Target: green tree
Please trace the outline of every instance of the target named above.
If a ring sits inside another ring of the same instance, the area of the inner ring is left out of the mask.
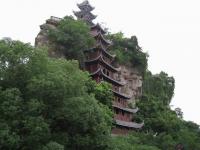
[[[113,44],[110,51],[116,54],[116,63],[118,63],[122,65],[127,65],[133,67],[139,71],[143,76],[147,68],[147,60],[148,54],[143,52],[142,51],[141,47],[139,47],[138,43],[137,38],[136,36],[132,36],[131,38],[124,37],[123,33],[121,32],[117,32],[119,33],[112,34],[108,34],[107,36],[111,41],[112,39]]]
[[[98,102],[94,97],[94,93],[88,94],[87,87],[87,83],[89,79],[88,73],[84,72],[79,69],[77,61],[68,61],[64,59],[55,59],[47,57],[47,51],[43,49],[36,49],[29,45],[16,41],[12,41],[8,43],[4,41],[0,41],[0,113],[0,149],[41,150],[52,149],[53,146],[56,149],[80,149],[85,150],[92,149],[104,149],[108,146],[110,137],[110,132],[112,124],[112,118],[110,109],[106,106]]]
[[[48,31],[48,36],[52,42],[56,45],[57,45],[56,49],[57,51],[61,51],[65,56],[68,59],[76,59],[82,62],[84,58],[83,54],[83,50],[87,49],[92,47],[94,43],[94,39],[92,37],[89,33],[90,29],[88,25],[84,22],[80,20],[76,20],[71,16],[67,16],[63,19],[62,19],[57,27],[58,28],[52,29],[50,28]]]
[[[98,84],[95,83],[93,86],[92,93],[96,94],[95,95],[95,97],[98,101],[107,106],[111,109],[112,107],[112,102],[114,98],[113,92],[111,91],[112,87],[109,83],[105,82],[102,82]]]

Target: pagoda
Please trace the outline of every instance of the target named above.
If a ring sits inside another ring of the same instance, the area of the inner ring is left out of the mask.
[[[114,95],[113,103],[112,107],[114,112],[114,123],[115,125],[112,130],[112,134],[117,135],[124,135],[128,133],[132,130],[138,130],[143,127],[143,123],[137,123],[133,122],[134,118],[134,114],[138,111],[138,108],[132,109],[128,106],[131,96],[125,94],[121,92],[124,87],[125,83],[121,82],[119,76],[120,68],[115,68],[112,64],[115,58],[115,55],[110,54],[107,47],[111,46],[112,42],[106,39],[104,36],[106,32],[100,25],[99,23],[95,24],[94,25],[93,20],[97,17],[90,12],[95,8],[91,6],[87,0],[85,0],[85,1],[76,5],[79,7],[80,11],[74,11],[74,15],[78,18],[76,19],[84,20],[90,27],[90,32],[91,36],[95,39],[95,43],[94,47],[91,48],[84,51],[85,57],[86,58],[85,65],[85,70],[87,70],[90,74],[93,79],[98,83],[102,81],[106,81],[111,84],[112,84],[112,91]]]

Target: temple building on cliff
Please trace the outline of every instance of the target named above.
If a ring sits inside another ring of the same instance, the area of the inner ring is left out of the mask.
[[[128,94],[123,93],[124,89],[128,83],[124,82],[125,81],[120,80],[119,75],[121,68],[115,68],[112,64],[115,58],[115,55],[110,54],[108,50],[108,47],[112,45],[112,42],[106,39],[104,35],[106,34],[106,31],[99,25],[101,24],[95,24],[94,25],[93,20],[97,17],[90,12],[95,8],[91,6],[87,0],[85,0],[85,1],[76,5],[79,7],[80,11],[74,11],[74,14],[77,18],[82,20],[86,22],[90,27],[90,32],[91,36],[96,40],[94,47],[91,48],[84,51],[85,57],[86,58],[85,65],[85,70],[87,70],[95,81],[98,83],[102,82],[100,81],[105,81],[111,84],[112,84],[112,91],[114,95],[113,103],[112,103],[114,114],[114,122],[115,126],[112,130],[112,134],[125,134],[129,133],[129,131],[133,130],[137,130],[143,127],[143,123],[135,123],[134,120],[134,115],[135,117],[137,110],[138,112],[138,108],[133,109],[129,107],[128,103],[129,104],[131,97],[131,95],[126,95]]]
[[[106,31],[102,28],[100,24],[94,24],[93,20],[97,17],[91,13],[94,8],[90,5],[88,1],[85,1],[77,5],[81,11],[73,12],[77,18],[82,20],[86,22],[90,27],[90,32],[91,36],[96,40],[95,45],[89,49],[85,50],[84,51],[86,62],[85,60],[84,69],[88,71],[93,79],[98,83],[105,81],[112,84],[112,91],[114,95],[113,103],[112,107],[114,112],[114,126],[111,133],[117,135],[122,134],[126,134],[133,130],[138,130],[142,128],[144,124],[142,123],[138,123],[134,122],[134,117],[139,109],[137,108],[133,109],[129,107],[130,103],[134,103],[138,97],[140,97],[142,93],[142,77],[136,68],[126,66],[119,64],[121,68],[116,68],[112,65],[115,60],[115,55],[110,54],[108,49],[113,43],[105,38]],[[50,57],[60,58],[64,57],[63,53],[60,53],[54,49],[54,46],[51,46],[51,42],[48,37],[48,32],[47,32],[49,28],[56,29],[58,24],[63,18],[52,17],[49,19],[45,21],[47,22],[40,26],[40,31],[35,40],[35,47],[47,46]]]

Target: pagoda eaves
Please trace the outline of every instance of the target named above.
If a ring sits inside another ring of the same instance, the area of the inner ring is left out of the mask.
[[[132,122],[128,122],[120,120],[115,119],[117,120],[115,120],[116,125],[122,126],[130,128],[139,129],[143,127],[144,123],[138,123]]]
[[[97,30],[101,31],[102,34],[105,34],[106,32],[100,25],[99,23],[95,24],[97,25],[91,26],[91,30],[97,29]]]
[[[112,78],[108,76],[104,73],[103,72],[103,71],[100,67],[98,70],[90,74],[92,76],[96,76],[103,77],[103,79],[110,83],[111,83],[117,86],[123,86],[126,84],[124,83],[123,83]]]
[[[105,49],[102,45],[103,44],[96,44],[98,45],[94,47],[89,49],[84,50],[84,54],[85,53],[93,51],[101,50],[105,55],[112,59],[113,59],[117,56],[113,54],[111,54],[106,50]]]
[[[105,66],[105,67],[110,69],[115,72],[121,71],[120,70],[120,68],[116,68],[111,65],[105,61],[103,57],[101,56],[103,55],[99,55],[99,56],[96,57],[98,58],[93,58],[95,59],[85,61],[86,64],[93,63],[100,63]]]
[[[114,107],[120,109],[129,113],[138,113],[136,112],[140,109],[137,108],[133,109],[117,106],[119,105],[111,105]]]

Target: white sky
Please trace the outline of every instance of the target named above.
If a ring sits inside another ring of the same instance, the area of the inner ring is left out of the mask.
[[[162,70],[175,77],[176,83],[175,95],[171,104],[175,107],[180,107],[184,113],[184,118],[187,120],[192,120],[199,124],[200,124],[200,69],[200,61],[199,57],[200,53],[200,1],[196,0],[106,0],[90,0],[91,4],[97,8],[92,12],[98,15],[96,21],[103,23],[113,32],[122,31],[126,36],[137,35],[140,45],[144,51],[149,53],[149,69],[154,73],[158,73]],[[78,10],[75,3],[82,2],[79,0],[0,0],[0,38],[5,37],[10,37],[15,40],[20,40],[24,42],[30,42],[33,46],[34,40],[39,31],[39,25],[43,24],[50,16],[64,17],[66,15],[72,15],[72,10]]]

